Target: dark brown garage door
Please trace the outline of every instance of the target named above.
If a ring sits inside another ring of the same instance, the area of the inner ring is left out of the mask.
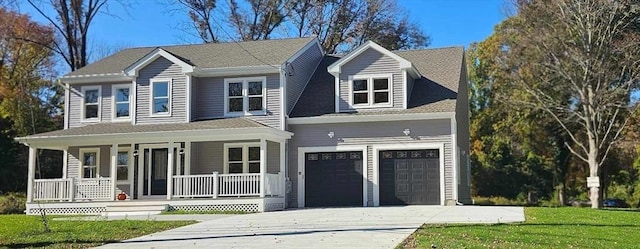
[[[353,151],[355,152],[341,152],[305,153],[305,207],[350,206],[362,206],[363,184],[363,176],[362,171],[363,165],[362,152]]]
[[[396,205],[419,204],[440,205],[440,181],[439,150],[399,150],[397,151],[380,151],[379,156],[380,161],[379,165],[380,173],[380,205]]]

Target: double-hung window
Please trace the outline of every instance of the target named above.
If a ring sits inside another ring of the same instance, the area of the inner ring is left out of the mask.
[[[118,151],[117,157],[116,174],[117,178],[117,182],[122,183],[127,183],[129,178],[129,152],[127,151]]]
[[[113,107],[112,108],[113,112],[112,116],[113,120],[130,120],[131,98],[131,88],[129,84],[125,84],[121,85],[114,85],[112,88]]]
[[[260,173],[260,148],[259,144],[226,144],[225,147],[225,173],[231,174],[238,173]]]
[[[356,108],[361,107],[388,107],[392,105],[392,75],[360,75],[351,77],[350,81],[351,105]]]
[[[225,115],[229,116],[240,115],[265,115],[266,97],[266,77],[256,77],[254,78],[241,78],[225,79]]]
[[[101,90],[101,86],[83,86],[81,89],[83,99],[82,100],[82,121],[100,121],[100,112]]]
[[[81,173],[81,178],[95,178],[99,177],[99,172],[100,166],[99,168],[100,156],[99,149],[80,149]]]
[[[171,116],[171,87],[172,79],[152,79],[150,84],[151,90],[151,104],[150,108],[151,112],[151,116]]]

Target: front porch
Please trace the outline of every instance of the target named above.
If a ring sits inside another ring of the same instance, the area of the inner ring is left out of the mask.
[[[68,136],[58,139],[35,137],[29,137],[29,162],[27,198],[27,214],[37,214],[43,211],[54,214],[105,214],[110,206],[127,207],[137,210],[135,206],[154,205],[166,206],[166,210],[205,211],[210,210],[260,212],[284,209],[286,192],[285,143],[291,134],[269,128],[262,127],[223,133],[203,131],[199,134],[189,131],[161,131],[155,136],[131,134],[115,137],[111,134],[88,136],[66,140]],[[63,177],[58,179],[34,179],[38,149],[55,149],[64,151]],[[105,146],[107,140],[113,141]]]

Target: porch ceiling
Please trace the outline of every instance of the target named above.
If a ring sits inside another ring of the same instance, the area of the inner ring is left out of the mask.
[[[164,124],[134,125],[128,122],[124,123],[102,123],[37,134],[15,139],[20,142],[29,146],[48,149],[64,149],[70,146],[97,145],[106,144],[147,143],[156,143],[174,141],[212,141],[258,139],[262,138],[274,141],[283,141],[292,137],[292,133],[269,127],[247,118],[226,118],[186,123]]]

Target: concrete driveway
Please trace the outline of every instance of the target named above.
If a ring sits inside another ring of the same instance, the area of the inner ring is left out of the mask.
[[[524,221],[524,212],[522,207],[441,206],[405,206],[400,207],[334,208],[289,210],[285,211],[231,216],[153,234],[117,243],[105,245],[99,248],[393,248],[401,242],[424,223],[503,223]]]

